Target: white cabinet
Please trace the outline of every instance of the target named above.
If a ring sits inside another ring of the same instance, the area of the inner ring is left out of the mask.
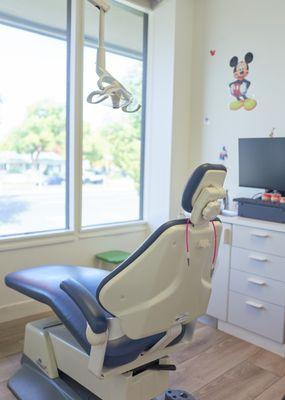
[[[207,312],[207,314],[221,320],[227,321],[227,308],[228,296],[229,274],[230,263],[231,241],[231,235],[232,225],[224,223],[223,226],[223,230],[220,243],[218,257],[215,270],[213,277],[212,284],[212,292]]]
[[[260,221],[238,217],[222,217],[224,229],[220,250],[217,269],[213,281],[213,289],[208,310],[208,314],[218,319],[218,328],[226,332],[285,357],[285,334],[284,330],[285,324],[285,224],[280,224]]]
[[[248,249],[252,251],[259,251],[265,253],[273,254],[278,256],[285,257],[285,248],[284,243],[285,237],[284,233],[280,232],[273,231],[268,229],[258,229],[254,227],[249,227],[234,225],[233,228],[233,239],[232,244],[234,247]]]
[[[285,282],[285,258],[277,256],[272,255],[267,253],[262,253],[245,249],[239,248],[232,246],[231,263],[231,268],[246,272],[271,278],[276,280]],[[283,246],[285,246],[285,237],[284,242]]]
[[[249,331],[283,344],[284,338],[284,307],[279,306],[260,300],[231,291],[229,297],[229,302],[228,321],[236,326],[244,328]]]
[[[262,276],[262,277],[252,273],[245,273],[231,268],[230,279],[230,291],[241,293],[252,297],[266,301],[273,304],[280,305],[285,307],[285,283]]]

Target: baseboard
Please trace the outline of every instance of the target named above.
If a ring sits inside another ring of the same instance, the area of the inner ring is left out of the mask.
[[[40,313],[50,310],[48,306],[42,303],[38,302],[34,300],[27,300],[21,302],[5,305],[0,307],[0,323],[7,322],[13,320],[18,319]]]
[[[208,315],[204,315],[204,316],[198,318],[198,322],[208,325],[214,328],[217,328],[218,324],[218,320],[217,319],[213,317]]]
[[[252,344],[256,346],[277,354],[285,359],[285,345],[274,341],[265,337],[256,334],[234,325],[230,323],[225,322],[218,320],[218,329],[233,336],[237,337]]]

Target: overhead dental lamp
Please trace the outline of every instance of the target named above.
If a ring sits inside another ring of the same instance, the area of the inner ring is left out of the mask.
[[[134,98],[132,94],[117,80],[106,70],[105,39],[105,13],[109,11],[110,7],[105,0],[87,0],[93,5],[98,8],[100,12],[99,33],[99,44],[97,54],[96,70],[99,80],[97,81],[98,89],[90,93],[87,98],[87,102],[91,104],[97,104],[102,103],[109,104],[114,109],[122,109],[122,111],[129,113],[137,112],[141,107],[141,105],[134,105]]]

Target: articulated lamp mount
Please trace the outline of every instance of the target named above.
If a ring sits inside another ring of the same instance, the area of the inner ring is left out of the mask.
[[[98,89],[90,93],[87,98],[87,102],[93,104],[98,104],[108,100],[111,102],[112,108],[117,109],[121,108],[124,112],[131,113],[137,112],[142,107],[138,104],[135,108],[131,108],[132,104],[134,104],[134,98],[132,94],[117,80],[106,70],[105,34],[105,14],[109,11],[110,7],[105,0],[87,0],[93,5],[100,10],[99,37],[99,44],[97,53],[96,72],[99,78],[97,83]]]

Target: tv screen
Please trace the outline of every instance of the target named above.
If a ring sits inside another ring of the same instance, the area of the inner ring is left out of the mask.
[[[245,187],[258,188],[270,190],[276,190],[285,192],[285,138],[249,138],[247,139],[239,139],[239,185]]]

